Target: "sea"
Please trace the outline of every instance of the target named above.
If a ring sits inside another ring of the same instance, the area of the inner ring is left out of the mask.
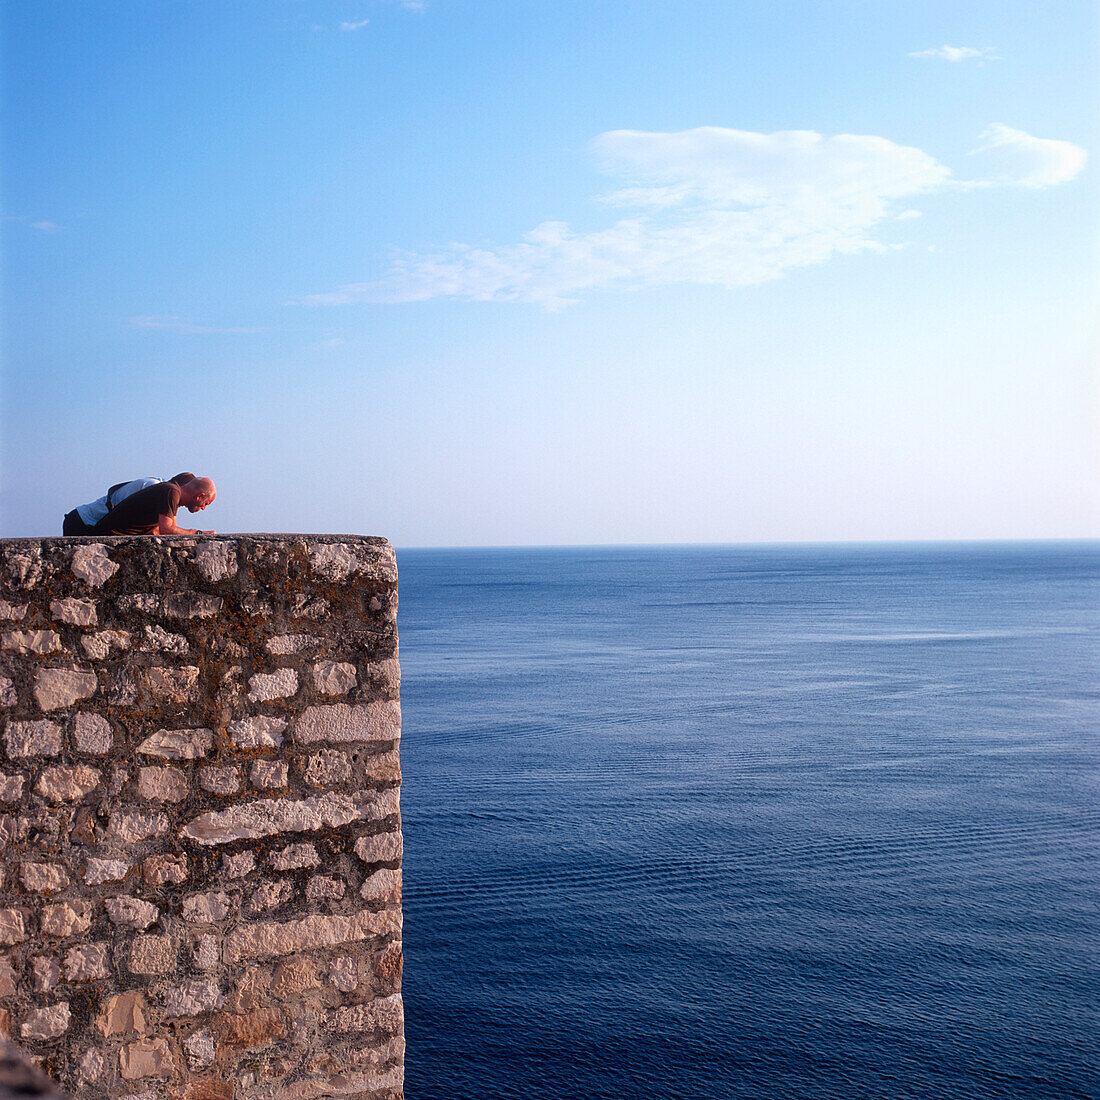
[[[406,1093],[409,1100],[569,1100],[1100,1097],[1100,706],[1100,546],[1097,542],[399,550],[403,728]]]

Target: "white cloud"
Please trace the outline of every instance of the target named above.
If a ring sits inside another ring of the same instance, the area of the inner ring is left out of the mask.
[[[968,187],[1010,183],[1039,187],[1065,181],[1078,171],[1085,153],[1068,143],[1045,141],[1001,126],[988,129],[982,152],[1012,160],[1015,174],[1001,167],[995,176],[957,185],[948,169],[923,151],[871,135],[823,135],[807,130],[765,134],[714,127],[702,127],[672,134],[621,130],[604,133],[592,141],[592,151],[601,169],[625,185],[599,198],[604,205],[629,208],[629,213],[604,229],[579,234],[562,221],[545,221],[512,245],[480,248],[458,243],[428,254],[411,253],[398,256],[385,276],[378,281],[346,285],[304,300],[316,305],[421,301],[441,297],[486,301],[526,301],[556,308],[593,289],[692,284],[734,287],[767,282],[793,269],[823,263],[838,255],[887,250],[874,231],[884,223],[914,218],[913,198],[952,186]]]
[[[52,233],[58,233],[62,231],[62,227],[56,223],[47,220],[30,222],[30,227],[43,232]]]
[[[356,31],[365,27],[370,23],[369,19],[363,19],[358,21],[342,21],[340,24],[340,30],[346,32]]]
[[[166,331],[192,335],[231,334],[255,334],[262,330],[255,328],[233,327],[218,327],[195,324],[176,316],[134,316],[127,319],[128,326],[139,329]]]
[[[919,58],[939,59],[954,63],[970,60],[977,60],[980,64],[987,60],[999,60],[996,50],[990,47],[980,48],[945,46],[908,53],[908,57]]]
[[[1086,150],[1066,141],[1038,138],[1019,130],[997,123],[988,127],[981,136],[982,144],[971,153],[984,168],[984,177],[976,182],[982,185],[1003,184],[1035,188],[1054,186],[1071,180],[1081,171],[1087,158]]]

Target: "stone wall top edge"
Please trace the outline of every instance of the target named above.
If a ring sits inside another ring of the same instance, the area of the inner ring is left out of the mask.
[[[166,546],[179,545],[196,541],[306,541],[323,544],[363,544],[384,548],[392,546],[385,537],[353,534],[242,532],[210,535],[176,536],[115,536],[101,535],[79,536],[46,536],[0,537],[0,548],[9,547],[104,543],[111,546],[132,544]]]

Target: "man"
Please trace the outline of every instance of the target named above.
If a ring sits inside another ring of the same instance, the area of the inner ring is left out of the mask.
[[[137,491],[118,504],[96,525],[91,533],[98,535],[180,535],[215,534],[213,530],[186,529],[176,525],[176,513],[181,505],[193,513],[201,511],[215,500],[216,492],[212,479],[199,476],[180,486],[173,481],[151,485]]]
[[[146,477],[112,486],[105,495],[88,504],[78,506],[66,515],[63,520],[63,536],[75,536],[91,534],[97,523],[101,521],[114,506],[134,493],[148,486],[161,483],[161,479],[154,477]],[[195,475],[189,472],[184,472],[174,476],[171,481],[181,486],[194,479]]]

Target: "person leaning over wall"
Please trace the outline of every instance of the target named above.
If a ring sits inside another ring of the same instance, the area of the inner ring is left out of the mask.
[[[210,478],[199,477],[179,486],[173,481],[151,485],[139,490],[116,505],[96,525],[90,533],[96,535],[175,535],[216,534],[213,530],[179,528],[176,523],[176,513],[181,505],[193,513],[201,511],[215,501],[216,493],[214,482]]]
[[[114,485],[103,496],[92,502],[78,506],[63,517],[63,536],[77,536],[91,534],[97,523],[101,521],[113,507],[138,491],[149,486],[162,483],[162,479],[155,477],[145,477]],[[181,486],[194,479],[196,475],[190,472],[183,472],[172,477],[170,481]]]

